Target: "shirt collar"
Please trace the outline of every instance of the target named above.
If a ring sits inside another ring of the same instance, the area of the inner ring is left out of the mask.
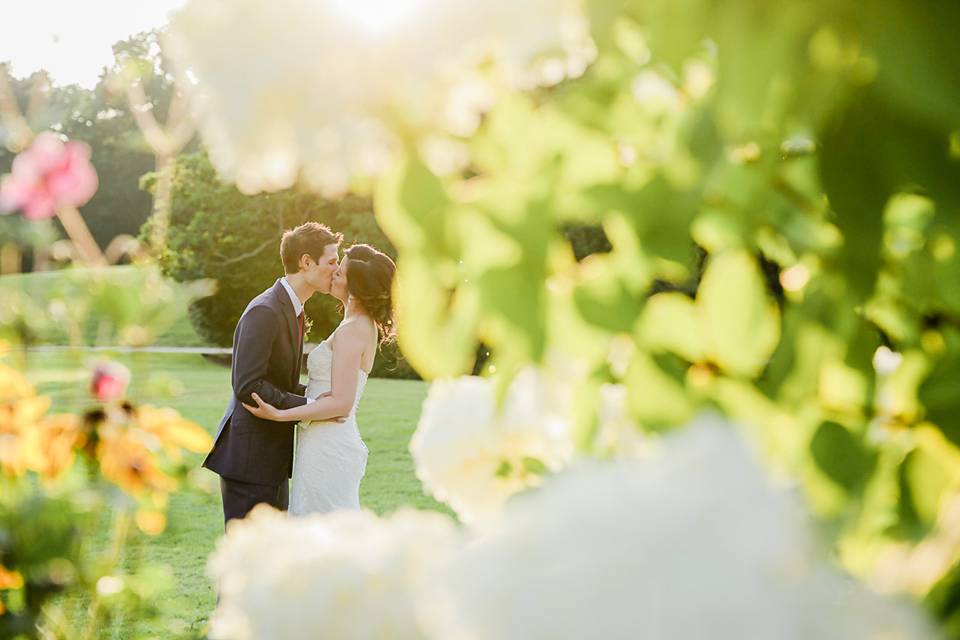
[[[287,292],[293,304],[295,315],[298,316],[303,312],[303,305],[299,298],[294,291],[292,287],[287,280],[286,277],[281,277],[280,282]]]

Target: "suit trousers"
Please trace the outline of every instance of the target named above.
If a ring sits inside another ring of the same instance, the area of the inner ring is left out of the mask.
[[[257,504],[265,503],[281,511],[287,511],[289,498],[289,482],[286,478],[278,485],[271,486],[244,482],[227,478],[221,476],[220,482],[225,524],[234,519],[243,519]]]

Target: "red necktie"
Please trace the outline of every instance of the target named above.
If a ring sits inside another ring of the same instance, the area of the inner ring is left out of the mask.
[[[302,342],[304,334],[304,313],[302,312],[298,315],[299,337],[300,341]]]

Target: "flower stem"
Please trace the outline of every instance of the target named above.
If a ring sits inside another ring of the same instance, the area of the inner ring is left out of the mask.
[[[125,547],[130,529],[131,519],[129,511],[121,508],[115,515],[112,529],[111,544],[107,557],[111,571],[119,565],[122,553]],[[93,595],[93,600],[89,607],[88,616],[88,623],[82,635],[83,640],[91,640],[94,636],[101,617],[101,595],[95,588]]]
[[[67,233],[81,255],[85,263],[89,266],[107,266],[108,262],[96,242],[82,218],[78,210],[74,207],[59,207],[57,212],[58,217]]]

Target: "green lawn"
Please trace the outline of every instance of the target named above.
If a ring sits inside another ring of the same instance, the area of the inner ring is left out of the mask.
[[[101,631],[100,638],[169,637],[180,634],[200,635],[215,603],[215,594],[205,572],[206,560],[223,528],[216,475],[200,468],[195,474],[199,485],[172,496],[170,508],[170,525],[165,533],[129,550],[149,563],[166,563],[177,580],[176,596],[163,602],[163,610],[170,612],[163,623],[115,620]],[[362,434],[371,452],[361,494],[362,505],[381,514],[405,505],[428,509],[446,510],[422,493],[406,446],[415,426],[426,388],[421,381],[371,379],[357,416]],[[198,355],[134,354],[117,357],[134,372],[130,395],[137,402],[172,406],[213,433],[230,394],[229,369],[209,363]],[[33,353],[23,363],[31,380],[54,400],[54,411],[76,410],[86,406],[86,355],[75,353]],[[192,460],[198,467],[202,457],[196,455]]]

